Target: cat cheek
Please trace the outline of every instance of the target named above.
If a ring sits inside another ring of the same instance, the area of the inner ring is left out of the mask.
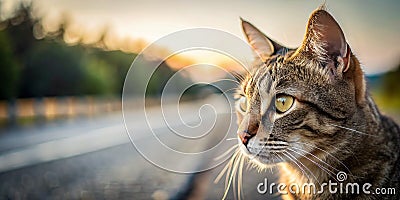
[[[239,112],[241,111],[236,111],[237,120],[237,124],[240,124],[242,122],[243,118],[243,115]]]

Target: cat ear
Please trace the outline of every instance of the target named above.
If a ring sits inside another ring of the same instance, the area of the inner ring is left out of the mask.
[[[342,30],[339,25],[329,13],[322,8],[313,12],[308,22],[305,38],[302,45],[297,51],[311,59],[316,59],[319,63],[324,63],[326,68],[330,70],[332,77],[340,77],[344,79],[349,80],[354,83],[356,99],[358,103],[364,101],[366,88],[363,72],[357,59],[353,55],[349,46],[346,41]]]
[[[253,49],[263,61],[267,60],[268,58],[276,52],[283,48],[282,46],[270,39],[252,24],[240,18],[242,23],[242,28],[245,35],[250,45],[251,45]]]
[[[342,72],[347,72],[350,62],[351,51],[347,43],[344,35],[342,30],[339,25],[335,20],[328,12],[323,9],[320,9],[313,12],[309,19],[308,23],[305,37],[302,45],[299,50],[307,53],[306,54],[331,64],[336,61],[342,62],[340,66]]]

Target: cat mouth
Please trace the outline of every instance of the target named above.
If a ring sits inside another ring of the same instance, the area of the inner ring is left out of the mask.
[[[246,144],[241,143],[240,138],[238,138],[240,146],[241,152],[245,155],[251,160],[258,161],[255,163],[270,164],[276,164],[282,162],[287,162],[285,154],[289,146],[289,143],[285,141],[277,139],[278,138],[270,137],[265,140],[254,137],[249,140]]]
[[[282,152],[285,152],[283,151],[276,151],[264,152],[264,151],[256,154],[252,154],[253,156],[254,157],[258,159],[261,162],[265,164],[274,164],[282,162],[286,162],[286,161]]]

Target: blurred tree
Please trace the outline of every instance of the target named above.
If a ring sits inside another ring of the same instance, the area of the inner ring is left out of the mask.
[[[386,73],[383,77],[383,87],[384,95],[388,97],[389,98],[400,97],[400,86],[399,82],[400,74],[400,65],[399,65],[396,70]]]
[[[6,32],[0,32],[0,56],[1,60],[0,65],[0,81],[1,79],[0,88],[0,99],[11,99],[16,97],[18,88],[18,83],[20,72],[20,67],[15,58],[12,52],[13,47],[9,40],[9,38]]]
[[[126,75],[136,55],[132,54],[128,54],[120,51],[106,51],[99,49],[97,49],[92,52],[93,56],[97,57],[110,66],[110,74],[111,72],[113,76],[112,79],[114,80],[113,87],[113,91],[116,93],[121,94]]]
[[[37,41],[34,36],[33,31],[34,26],[39,23],[39,20],[31,18],[31,5],[25,5],[21,3],[17,10],[15,11],[13,16],[2,23],[7,27],[4,31],[8,33],[10,37],[8,38],[13,46],[12,50],[15,57],[16,57],[22,61],[24,61],[31,48],[36,45]]]
[[[81,84],[84,79],[84,70],[82,54],[77,48],[64,46],[60,44],[43,41],[43,43],[32,48],[28,58],[27,58],[25,67],[22,72],[22,80],[20,97],[37,97],[48,96],[71,95],[77,95],[82,93],[83,84]]]
[[[122,52],[123,51],[107,51],[107,46],[105,40],[109,37],[107,29],[103,30],[103,33],[96,43],[88,45],[84,45],[79,43],[74,46],[67,45],[63,40],[66,32],[71,22],[67,14],[60,22],[59,30],[51,32],[46,32],[41,25],[41,19],[32,17],[32,4],[21,4],[12,17],[0,22],[0,28],[6,28],[0,31],[0,58],[2,61],[0,65],[0,98],[27,97],[59,96],[72,95],[106,95],[110,94],[117,95],[121,94],[126,75],[136,55]],[[171,77],[174,71],[164,62],[151,79],[147,93],[149,95],[153,95],[160,94],[167,80]],[[140,86],[146,77],[141,80],[134,80],[134,84]],[[143,65],[142,72],[151,70]],[[190,81],[187,78],[181,77],[182,82]]]
[[[83,86],[82,91],[84,94],[95,95],[101,94],[103,95],[116,94],[116,80],[113,76],[112,68],[109,64],[102,60],[99,60],[95,58],[85,59],[84,67],[85,71],[85,79],[83,82]]]
[[[24,70],[23,75],[21,91],[21,97],[55,96],[74,95],[84,95],[89,94],[93,95],[114,94],[116,93],[114,73],[112,66],[105,61],[88,53],[87,50],[79,46],[69,47],[59,43],[48,41],[43,41],[42,45],[33,48]]]
[[[400,111],[400,85],[398,80],[400,77],[400,64],[394,71],[390,71],[386,73],[367,77],[367,81],[369,85],[369,90],[378,106],[385,112],[396,112]]]

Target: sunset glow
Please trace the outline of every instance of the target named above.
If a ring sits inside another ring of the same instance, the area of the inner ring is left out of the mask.
[[[189,28],[204,27],[213,28],[229,32],[243,39],[239,21],[239,17],[243,17],[258,27],[272,38],[289,47],[295,47],[300,44],[305,31],[305,27],[309,14],[323,2],[315,1],[285,3],[276,1],[257,1],[250,3],[243,1],[229,2],[230,6],[226,7],[224,2],[207,1],[192,3],[181,1],[172,1],[167,4],[160,1],[120,1],[116,2],[107,0],[99,1],[92,0],[82,1],[72,0],[68,1],[58,0],[37,0],[33,2],[35,15],[43,17],[43,25],[45,33],[54,31],[60,28],[61,22],[69,22],[65,25],[66,31],[64,38],[65,42],[72,45],[78,43],[90,44],[95,45],[103,37],[105,48],[111,50],[120,50],[131,53],[139,53],[150,43],[170,33]],[[336,17],[344,30],[347,39],[353,50],[362,62],[365,72],[369,74],[385,72],[396,66],[399,62],[400,44],[398,37],[400,33],[400,23],[398,19],[400,6],[398,2],[393,0],[379,2],[370,0],[366,1],[327,1],[328,10]],[[236,70],[238,66],[232,66],[232,62],[222,55],[213,55],[196,52],[177,56],[167,61],[173,68],[177,69],[194,62],[206,62]],[[3,15],[10,13],[13,7],[17,5],[17,1],[3,0]],[[159,52],[154,52],[160,56],[175,52],[169,52],[174,46],[163,46]],[[241,61],[250,63],[253,56],[244,51]]]

